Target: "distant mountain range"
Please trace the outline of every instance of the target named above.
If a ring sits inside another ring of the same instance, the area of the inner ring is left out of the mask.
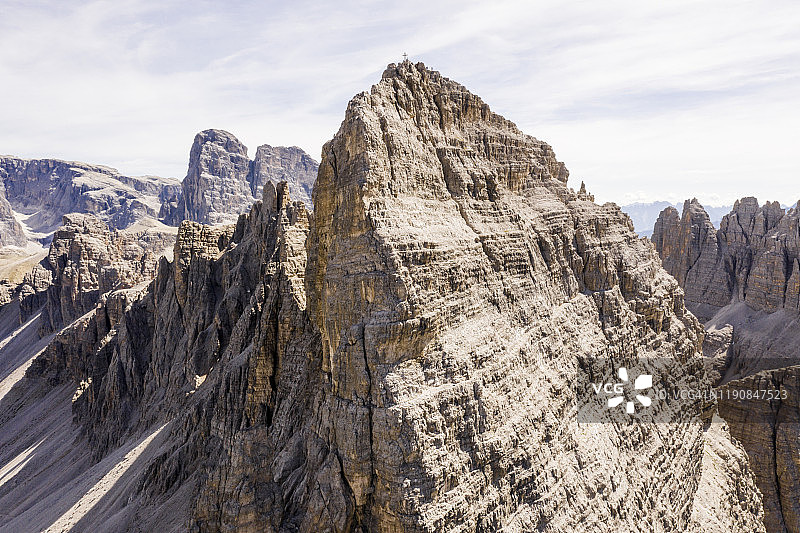
[[[654,225],[661,211],[667,207],[674,207],[682,214],[683,203],[671,203],[664,201],[644,203],[634,203],[621,206],[621,210],[630,216],[634,224],[636,232],[641,236],[651,237]],[[703,206],[704,209],[714,227],[718,228],[723,217],[731,212],[733,208],[732,204],[722,206]],[[781,204],[784,209],[788,209],[793,206]]]
[[[664,201],[657,202],[643,203],[634,203],[621,206],[621,210],[630,216],[634,224],[636,232],[641,236],[651,237],[654,224],[662,210],[668,207],[674,207],[681,213],[683,203],[671,203]],[[705,208],[712,223],[718,226],[723,216],[731,211],[732,205],[727,206],[711,207]]]

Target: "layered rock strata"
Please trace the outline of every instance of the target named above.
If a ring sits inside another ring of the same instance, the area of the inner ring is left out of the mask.
[[[735,203],[733,210],[722,219],[719,230],[715,230],[702,206],[695,200],[685,202],[682,217],[671,207],[664,210],[655,225],[652,239],[662,259],[665,269],[677,279],[686,292],[686,302],[690,310],[703,320],[708,319],[733,300],[746,302],[753,309],[771,312],[780,309],[799,310],[798,299],[800,292],[800,214],[795,207],[786,212],[777,201],[760,206],[755,198],[744,198]]]
[[[41,331],[43,335],[60,329],[93,309],[102,296],[114,290],[129,288],[154,277],[158,259],[172,243],[174,235],[159,231],[125,232],[112,231],[99,219],[92,215],[72,214],[63,217],[63,226],[54,233],[47,257],[24,277],[23,281],[15,290],[21,309],[21,323],[42,306]]]
[[[754,198],[745,198],[736,202],[731,213],[723,217],[719,230],[714,229],[701,205],[695,200],[685,202],[682,218],[670,207],[663,211],[654,227],[653,242],[661,257],[665,269],[673,275],[685,290],[687,307],[705,322],[714,337],[719,330],[729,329],[729,349],[728,365],[722,373],[729,380],[752,374],[764,369],[788,366],[800,362],[800,354],[797,350],[800,289],[800,215],[795,207],[785,212],[776,201],[760,207]]]
[[[48,235],[59,225],[63,216],[72,213],[85,213],[95,215],[113,229],[125,229],[137,224],[147,226],[158,226],[161,197],[175,191],[180,185],[177,180],[152,176],[133,177],[121,175],[114,169],[104,166],[50,159],[27,160],[3,155],[0,159],[0,179],[3,183],[6,200],[15,211],[25,216],[28,224],[34,233]]]
[[[264,184],[269,181],[275,184],[286,181],[288,185],[288,191],[293,199],[304,202],[309,208],[313,207],[312,196],[313,185],[316,179],[319,165],[311,157],[298,147],[275,147],[265,144],[258,147],[253,161],[250,180],[251,189],[254,197],[260,198]]]
[[[0,182],[0,247],[12,245],[14,246],[23,247],[27,244],[27,238],[21,225],[14,215],[13,209],[6,197],[4,184]]]
[[[652,245],[637,238],[628,218],[614,204],[596,205],[583,186],[578,192],[567,187],[567,171],[548,145],[521,132],[458,84],[419,64],[389,65],[380,82],[351,101],[339,132],[325,147],[313,195],[314,213],[291,201],[287,184],[264,183],[262,199],[236,225],[214,227],[184,221],[179,230],[172,261],[161,259],[155,280],[144,290],[118,292],[58,334],[74,335],[32,366],[28,378],[85,384],[74,401],[74,412],[96,460],[103,460],[142,435],[160,435],[105,511],[117,521],[130,516],[137,528],[152,529],[169,510],[169,523],[185,517],[191,531],[707,531],[713,527],[763,532],[763,510],[741,452],[723,433],[699,418],[700,407],[673,412],[666,431],[660,424],[578,424],[574,385],[578,373],[601,374],[606,357],[628,366],[650,356],[677,360],[676,373],[694,373],[703,334],[698,321],[684,308],[683,291],[663,269]],[[132,529],[133,522],[114,522],[118,529]],[[664,414],[667,408],[654,402],[652,411]],[[85,529],[98,525],[87,514]]]
[[[731,213],[723,217],[719,230],[715,230],[702,207],[694,200],[685,202],[682,218],[671,207],[663,211],[654,228],[653,239],[667,271],[674,275],[686,292],[687,306],[706,321],[707,333],[704,348],[712,373],[721,385],[719,412],[729,422],[731,434],[743,444],[755,473],[758,486],[764,497],[766,527],[769,532],[800,531],[796,501],[800,490],[800,477],[796,465],[800,464],[800,448],[796,441],[798,429],[797,410],[800,393],[797,385],[798,374],[800,331],[798,262],[800,257],[800,215],[796,207],[785,212],[776,201],[760,206],[755,198],[745,198],[736,202]],[[767,399],[762,396],[780,391],[786,397]],[[737,396],[750,390],[750,397],[732,397],[733,390]]]
[[[759,489],[763,495],[766,528],[768,532],[800,532],[800,448],[798,444],[800,433],[800,366],[791,366],[786,368],[765,371],[739,380],[732,381],[721,388],[720,414],[728,421],[732,435],[744,445]],[[778,397],[771,399],[734,394],[734,390],[738,393],[750,391],[780,391]]]
[[[182,183],[183,197],[177,209],[183,208],[183,212],[179,214],[182,220],[198,221],[213,224],[235,221],[240,212],[248,210],[253,201],[251,191],[247,179],[250,167],[250,161],[247,156],[247,148],[232,135],[222,130],[206,130],[197,134],[190,151],[188,172]]]
[[[681,217],[673,207],[666,208],[655,223],[652,240],[662,259],[664,268],[677,279],[686,292],[686,306],[702,320],[710,318],[716,310],[730,303],[732,291],[732,280],[724,269],[725,253],[719,249],[725,246],[724,239],[720,240],[704,209],[696,200],[686,200]]]

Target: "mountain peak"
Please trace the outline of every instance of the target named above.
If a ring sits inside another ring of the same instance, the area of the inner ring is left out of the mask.
[[[210,143],[224,147],[227,151],[247,155],[247,147],[242,144],[233,134],[227,131],[219,129],[207,129],[198,133],[194,139],[194,145],[201,145]]]
[[[240,214],[246,213],[255,201],[260,199],[264,185],[268,180],[276,184],[286,180],[293,198],[311,205],[311,193],[319,165],[300,148],[262,145],[257,148],[254,161],[249,159],[247,147],[231,133],[221,129],[207,129],[196,134],[190,151],[188,172],[183,181],[181,197],[172,199],[162,210],[161,216],[169,223],[177,224],[183,219],[209,224],[226,224],[235,223]]]

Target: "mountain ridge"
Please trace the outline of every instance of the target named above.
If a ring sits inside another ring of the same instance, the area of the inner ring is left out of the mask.
[[[548,144],[525,134],[461,85],[418,62],[388,65],[380,81],[349,101],[340,129],[324,147],[313,194],[313,214],[292,198],[288,183],[264,183],[261,198],[229,226],[181,222],[171,258],[159,258],[154,281],[101,295],[96,306],[55,333],[0,402],[0,425],[22,430],[0,433],[0,465],[22,465],[0,489],[0,505],[9,512],[8,527],[114,530],[151,529],[206,531],[457,531],[600,530],[763,531],[763,507],[742,449],[731,440],[723,424],[710,424],[707,405],[696,400],[673,412],[654,401],[653,412],[677,417],[668,432],[654,424],[619,423],[608,410],[599,413],[605,423],[580,425],[576,419],[575,375],[601,376],[612,370],[606,358],[632,366],[646,357],[674,360],[672,379],[699,379],[702,328],[684,305],[683,291],[664,269],[651,243],[635,235],[630,219],[613,204],[597,205],[583,185],[577,192],[568,186],[568,172]],[[58,433],[28,422],[35,416],[52,423],[58,415]],[[226,154],[243,155],[235,145],[220,158],[228,170],[237,170]],[[26,500],[33,489],[41,498]]]

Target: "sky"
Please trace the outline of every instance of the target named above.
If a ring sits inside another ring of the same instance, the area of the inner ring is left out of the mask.
[[[525,132],[549,143],[571,171],[570,184],[577,189],[582,179],[598,200],[624,203],[697,198],[707,205],[724,205],[745,195],[792,204],[800,197],[800,5],[796,0],[760,1],[632,1],[576,2],[554,1],[430,1],[378,2],[356,1],[230,2],[150,0],[75,2],[0,0],[0,153],[29,158],[51,157],[109,165],[128,175],[150,174],[182,178],[186,173],[189,149],[196,132],[209,128],[227,129],[254,151],[259,144],[298,145],[318,160],[324,143],[338,130],[349,98],[378,82],[386,64],[400,61],[404,53],[464,85]]]

